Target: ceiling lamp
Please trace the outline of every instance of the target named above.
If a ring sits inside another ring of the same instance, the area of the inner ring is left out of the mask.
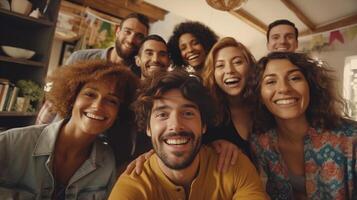
[[[248,0],[206,0],[207,3],[212,7],[219,10],[223,11],[227,11],[236,10],[243,6],[243,4]]]

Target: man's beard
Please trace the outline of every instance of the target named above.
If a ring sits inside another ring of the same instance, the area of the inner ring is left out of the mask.
[[[129,64],[134,63],[134,58],[137,54],[138,52],[138,48],[134,47],[134,49],[130,52],[126,52],[122,49],[122,45],[118,38],[117,38],[115,42],[115,49],[118,56],[123,59],[125,63]]]
[[[178,170],[184,169],[191,165],[193,161],[196,157],[200,149],[201,145],[201,137],[196,138],[196,141],[194,135],[192,132],[188,132],[182,131],[184,132],[174,133],[170,133],[168,134],[175,135],[190,136],[192,141],[195,142],[191,151],[187,158],[180,163],[171,163],[166,152],[164,152],[164,149],[160,148],[159,144],[158,144],[153,141],[152,142],[154,149],[155,153],[157,154],[159,158],[167,167],[171,169]],[[183,156],[183,154],[178,152],[179,153],[175,153],[175,156],[179,157]],[[161,145],[167,144],[163,141],[163,140],[159,138],[159,143],[165,143]]]

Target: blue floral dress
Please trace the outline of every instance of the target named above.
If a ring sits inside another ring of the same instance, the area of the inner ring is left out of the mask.
[[[304,139],[305,180],[305,186],[308,199],[339,200],[357,200],[357,165],[356,161],[357,153],[357,123],[345,121],[342,126],[335,130],[325,131],[318,129],[310,128]],[[267,176],[266,189],[271,198],[275,200],[293,199],[293,190],[289,178],[288,168],[284,162],[278,148],[277,138],[277,134],[275,130],[271,130],[265,133],[256,135],[252,134],[252,149],[256,156],[258,164]]]

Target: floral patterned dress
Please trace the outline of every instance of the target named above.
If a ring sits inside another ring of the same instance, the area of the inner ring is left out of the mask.
[[[357,200],[357,165],[356,161],[357,153],[357,124],[353,122],[349,122],[345,121],[338,129],[327,131],[319,130],[321,129],[310,128],[304,139],[305,180],[306,194],[308,198],[313,200],[317,199],[330,200]],[[252,134],[252,149],[256,156],[259,166],[267,176],[266,188],[267,192],[273,200],[294,199],[292,186],[289,180],[289,175],[287,167],[283,160],[278,147],[277,138],[277,134],[275,130],[271,130],[265,133],[256,135]]]

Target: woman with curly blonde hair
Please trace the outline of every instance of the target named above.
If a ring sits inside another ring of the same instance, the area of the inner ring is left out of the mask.
[[[258,101],[254,123],[256,130],[252,136],[252,146],[260,167],[267,178],[266,189],[272,199],[357,199],[356,183],[357,165],[356,159],[357,151],[357,124],[343,118],[343,113],[346,104],[342,98],[337,95],[332,71],[303,54],[283,52],[276,52],[268,55],[260,60],[253,81],[255,88],[254,92]]]
[[[101,61],[75,63],[67,67],[58,68],[49,79],[54,84],[47,97],[53,104],[55,110],[65,119],[48,125],[39,125],[13,129],[0,133],[0,199],[29,199],[40,198],[67,199],[71,198],[78,199],[106,199],[117,177],[116,172],[115,158],[111,146],[131,143],[128,139],[131,128],[129,120],[133,119],[127,106],[133,101],[138,82],[138,78],[126,67]],[[115,127],[116,128],[115,137],[113,132],[109,132],[109,145],[103,142],[98,136]],[[120,152],[124,154],[131,151]],[[120,136],[122,140],[118,140]]]

